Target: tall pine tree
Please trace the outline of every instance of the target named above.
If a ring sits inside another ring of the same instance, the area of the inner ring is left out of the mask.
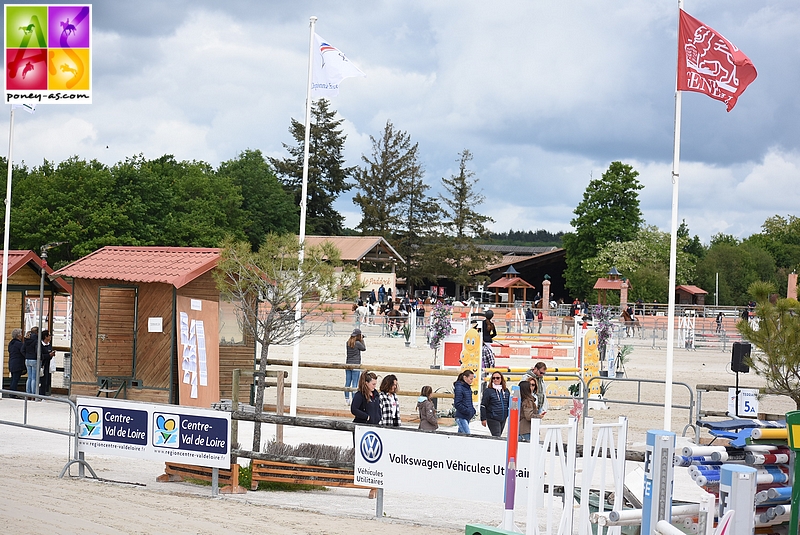
[[[442,179],[442,185],[448,195],[440,195],[445,213],[442,225],[444,233],[437,247],[434,257],[439,259],[438,270],[440,275],[445,275],[456,284],[456,297],[460,296],[462,287],[471,285],[476,279],[470,273],[485,268],[487,264],[496,258],[497,254],[481,249],[475,240],[485,238],[488,234],[487,224],[493,222],[492,218],[479,213],[475,209],[484,202],[485,197],[476,190],[477,182],[474,172],[467,167],[472,158],[471,152],[465,148],[459,155],[459,167],[458,174]]]
[[[342,119],[335,119],[336,111],[330,108],[327,99],[321,99],[313,103],[311,113],[311,127],[309,148],[308,189],[306,232],[310,234],[331,236],[340,235],[343,229],[344,217],[332,206],[339,196],[354,186],[346,180],[352,176],[355,168],[345,166],[343,149],[346,138],[341,129]],[[270,158],[272,164],[287,190],[293,194],[298,205],[301,201],[305,128],[302,123],[292,118],[289,132],[296,141],[295,145],[282,144],[291,155],[286,159]]]

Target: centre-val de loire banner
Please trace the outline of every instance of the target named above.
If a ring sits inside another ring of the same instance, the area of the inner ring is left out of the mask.
[[[5,56],[4,101],[8,104],[90,104],[92,100],[92,14],[91,5],[27,5],[5,4]]]
[[[79,397],[77,401],[79,422],[78,450],[87,453],[122,456],[142,459],[228,469],[230,465],[230,413],[172,405],[165,405],[108,399]]]

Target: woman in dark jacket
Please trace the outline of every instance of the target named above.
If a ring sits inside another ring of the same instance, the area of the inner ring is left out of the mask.
[[[17,328],[12,331],[12,339],[8,345],[9,359],[9,369],[11,376],[10,390],[16,391],[21,377],[26,370],[25,359],[23,351],[23,330]]]
[[[460,373],[454,385],[454,398],[455,418],[458,428],[458,433],[463,434],[470,434],[469,421],[474,417],[476,412],[472,402],[472,389],[471,385],[475,377],[474,372],[470,370],[465,370]]]
[[[351,408],[351,412],[355,417],[353,423],[379,425],[381,418],[381,408],[379,395],[376,389],[377,383],[377,374],[370,372],[364,372],[359,378],[358,391],[354,393]]]
[[[481,422],[483,426],[488,426],[492,436],[500,436],[503,430],[509,411],[509,407],[510,393],[506,385],[505,379],[501,372],[494,371],[491,376],[491,385],[487,387],[484,391],[481,403],[480,412]]]

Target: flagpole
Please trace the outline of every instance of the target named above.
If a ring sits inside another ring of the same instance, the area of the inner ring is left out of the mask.
[[[665,392],[664,407],[664,422],[663,429],[671,432],[671,409],[673,393],[673,375],[675,320],[675,305],[677,242],[679,183],[680,143],[681,121],[681,91],[677,90],[677,73],[676,76],[673,159],[672,170],[672,201],[670,247],[670,261],[668,291],[668,312]],[[683,5],[683,0],[678,0],[679,15]],[[679,20],[678,36],[680,36],[680,15]]]
[[[307,90],[304,128],[305,132],[304,143],[303,168],[300,206],[299,251],[299,270],[302,270],[302,264],[304,260],[304,247],[307,210],[308,173],[309,155],[311,108],[311,93],[313,60],[314,30],[317,17],[311,16],[310,24]],[[295,336],[293,344],[293,356],[291,372],[290,411],[290,416],[296,416],[297,404],[301,325],[300,320],[302,316],[302,294],[298,288],[298,296],[295,308]]]
[[[5,367],[4,359],[5,357],[5,342],[6,320],[7,296],[8,263],[10,235],[10,218],[12,183],[13,138],[14,118],[14,107],[11,106],[10,115],[9,144],[7,166],[7,181],[5,211],[4,228],[4,244],[2,266],[2,282],[0,286],[0,390],[3,386],[2,378]],[[2,399],[2,393],[0,393],[0,399]]]

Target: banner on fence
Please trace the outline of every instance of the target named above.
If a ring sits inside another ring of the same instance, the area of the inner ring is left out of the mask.
[[[77,401],[79,420],[78,450],[84,452],[128,457],[209,467],[230,468],[230,413],[172,405],[162,405],[112,399],[79,397]]]
[[[450,435],[419,433],[368,426],[356,426],[355,484],[426,495],[496,503],[503,503],[506,465],[506,441],[487,440],[461,435]],[[517,466],[516,499],[522,503],[527,499],[527,491],[530,478],[530,443],[519,443]]]

